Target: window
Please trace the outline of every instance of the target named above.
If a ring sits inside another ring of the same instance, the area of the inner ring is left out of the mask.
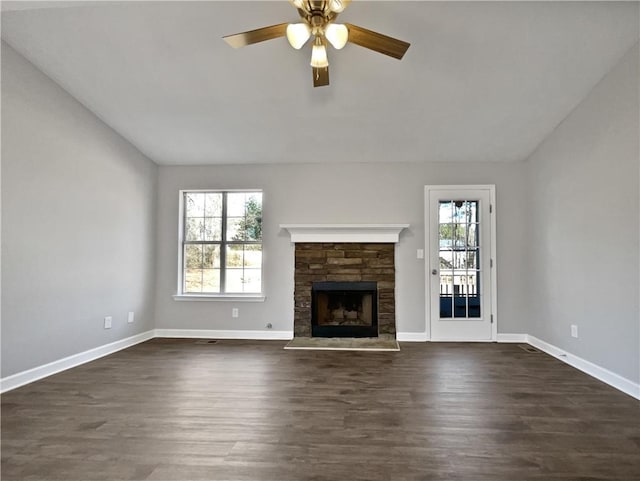
[[[212,295],[221,294],[259,294],[262,290],[262,193],[258,191],[245,192],[229,191],[183,191],[182,196],[180,289],[182,294]]]
[[[480,218],[479,200],[439,200],[438,224],[439,228],[440,292],[440,318],[480,318],[480,248],[479,242]]]

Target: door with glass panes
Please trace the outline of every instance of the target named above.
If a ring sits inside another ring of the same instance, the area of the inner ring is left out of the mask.
[[[431,341],[495,341],[496,333],[492,300],[492,271],[493,267],[492,250],[492,209],[493,186],[483,186],[447,188],[429,185],[426,189],[427,235],[427,279],[428,311]]]

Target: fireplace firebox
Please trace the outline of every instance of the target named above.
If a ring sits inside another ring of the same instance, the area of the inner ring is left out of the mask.
[[[376,282],[313,282],[311,307],[312,313],[312,337],[378,337],[378,295]]]

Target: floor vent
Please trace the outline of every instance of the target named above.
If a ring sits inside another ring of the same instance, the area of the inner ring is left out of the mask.
[[[215,344],[219,341],[218,340],[206,339],[201,339],[196,341],[195,340],[195,344]]]
[[[540,351],[534,347],[530,345],[526,344],[518,344],[518,347],[527,352],[532,353],[539,353]]]

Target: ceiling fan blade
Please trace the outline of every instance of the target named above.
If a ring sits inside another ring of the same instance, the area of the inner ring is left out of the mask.
[[[314,87],[319,87],[329,85],[329,71],[328,67],[318,68],[312,66],[313,80]]]
[[[238,48],[257,43],[285,36],[288,23],[282,23],[280,24],[274,25],[223,37],[223,38],[232,48]]]
[[[355,44],[401,60],[410,45],[409,43],[348,23],[346,25],[349,32],[348,41]]]

